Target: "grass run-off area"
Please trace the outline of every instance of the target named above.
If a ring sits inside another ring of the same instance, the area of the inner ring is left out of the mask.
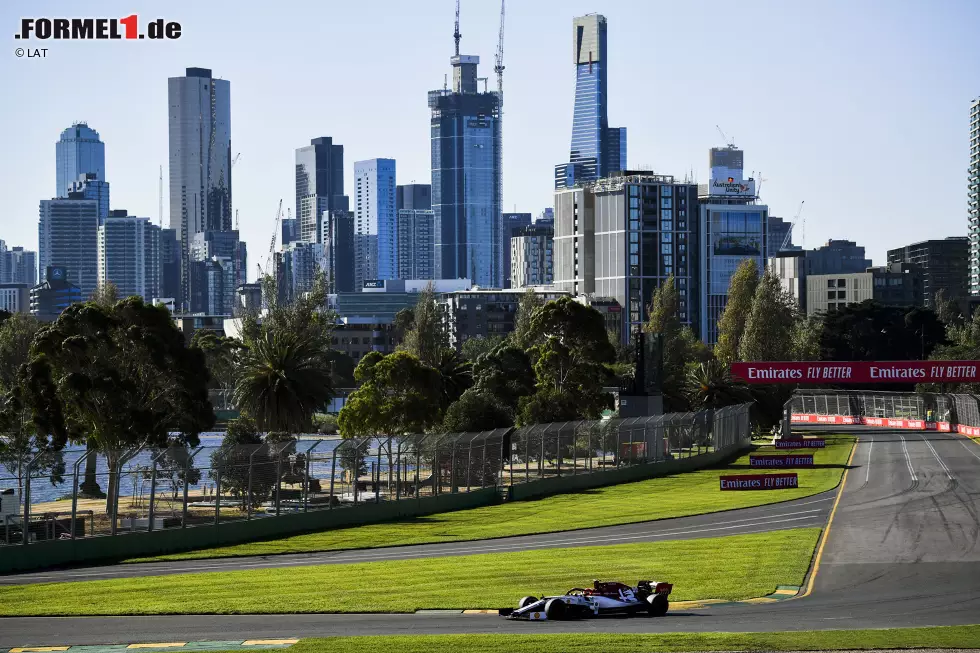
[[[794,470],[799,474],[799,488],[761,491],[723,492],[719,490],[719,475],[746,473],[764,473],[769,470],[750,469],[747,454],[724,466],[601,488],[552,496],[536,500],[512,502],[467,510],[437,514],[398,521],[344,528],[240,544],[130,560],[136,562],[294,553],[473,540],[562,531],[686,516],[756,506],[804,497],[830,490],[839,484],[854,441],[854,437],[829,435],[826,448],[805,450],[814,453],[815,468]],[[754,451],[774,454],[773,446],[755,446]]]
[[[123,579],[9,586],[0,587],[0,616],[168,614],[411,612],[420,609],[491,609],[514,606],[523,595],[557,594],[590,584],[600,569],[603,578],[633,583],[641,579],[674,583],[671,600],[752,598],[772,593],[778,585],[802,585],[821,529],[813,528],[695,540],[583,547],[393,561],[186,574]]]
[[[698,633],[620,634],[615,633],[510,635],[506,634],[342,637],[318,639],[304,639],[290,648],[290,653],[359,653],[363,651],[397,651],[403,653],[583,653],[661,653],[715,651],[776,651],[861,650],[918,648],[947,649],[980,647],[980,625],[965,626],[864,630],[839,630],[759,633]]]

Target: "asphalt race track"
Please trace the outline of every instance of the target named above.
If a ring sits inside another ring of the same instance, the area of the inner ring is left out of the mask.
[[[809,595],[771,604],[733,604],[670,612],[664,618],[612,618],[567,622],[517,623],[492,615],[439,614],[409,615],[219,615],[87,618],[8,618],[0,620],[0,646],[98,644],[144,641],[170,641],[177,635],[186,640],[231,640],[246,635],[257,638],[330,636],[335,635],[505,632],[532,633],[557,632],[772,631],[953,625],[980,623],[980,447],[956,434],[853,429],[860,437]],[[828,494],[784,504],[660,522],[501,540],[404,548],[402,557],[478,553],[479,547],[517,544],[525,548],[568,546],[601,534],[604,540],[644,541],[669,528],[673,539],[815,525],[827,515]],[[395,549],[273,558],[205,561],[206,565],[311,564],[353,561],[343,556],[391,554]],[[36,582],[84,570],[68,570],[3,579]],[[189,572],[193,562],[183,562],[161,573]],[[83,571],[107,574],[113,570],[94,568]],[[789,514],[817,509],[820,513]]]
[[[744,534],[808,527],[821,527],[825,524],[837,494],[835,490],[814,496],[781,503],[696,516],[544,534],[474,541],[311,553],[127,564],[27,573],[0,577],[0,585],[25,584],[43,582],[60,582],[251,569],[382,561],[507,552],[665,540],[691,539]]]

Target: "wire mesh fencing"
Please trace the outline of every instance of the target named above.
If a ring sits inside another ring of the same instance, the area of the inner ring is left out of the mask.
[[[786,405],[793,415],[812,415],[917,420],[976,426],[980,426],[980,396],[967,394],[914,393],[862,391],[802,390],[796,392]]]
[[[750,439],[749,406],[745,404],[713,410],[648,417],[569,422],[471,432],[352,438],[305,436],[281,439],[265,438],[251,445],[225,444],[219,434],[211,434],[198,447],[144,448],[107,452],[68,450],[56,461],[33,456],[8,467],[0,482],[0,544],[8,545],[179,528],[213,526],[232,521],[272,518],[286,514],[318,510],[355,509],[362,504],[417,499],[451,493],[470,492],[568,475],[591,474],[632,465],[654,464],[742,447]]]

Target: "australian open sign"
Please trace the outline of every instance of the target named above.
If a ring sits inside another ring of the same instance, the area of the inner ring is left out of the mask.
[[[777,474],[720,476],[720,490],[724,491],[731,490],[760,490],[793,489],[798,487],[798,475],[794,473],[781,473]]]
[[[811,467],[814,465],[814,454],[791,454],[789,455],[750,455],[750,466],[757,468],[788,468]]]

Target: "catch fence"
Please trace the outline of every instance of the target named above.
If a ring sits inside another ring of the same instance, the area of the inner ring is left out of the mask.
[[[716,410],[638,418],[567,422],[476,432],[354,438],[305,436],[281,441],[265,441],[252,445],[223,446],[219,437],[202,438],[202,446],[193,448],[141,449],[113,452],[84,451],[19,461],[7,478],[0,478],[0,545],[18,545],[43,540],[60,540],[222,524],[231,521],[273,518],[280,515],[318,510],[355,509],[362,504],[404,500],[508,486],[568,475],[599,474],[606,470],[694,457],[716,451],[737,450],[750,438],[749,405],[745,404]]]
[[[968,394],[879,392],[867,391],[798,390],[785,406],[793,423],[863,424],[867,425],[963,432],[973,435],[980,435],[980,396]]]

